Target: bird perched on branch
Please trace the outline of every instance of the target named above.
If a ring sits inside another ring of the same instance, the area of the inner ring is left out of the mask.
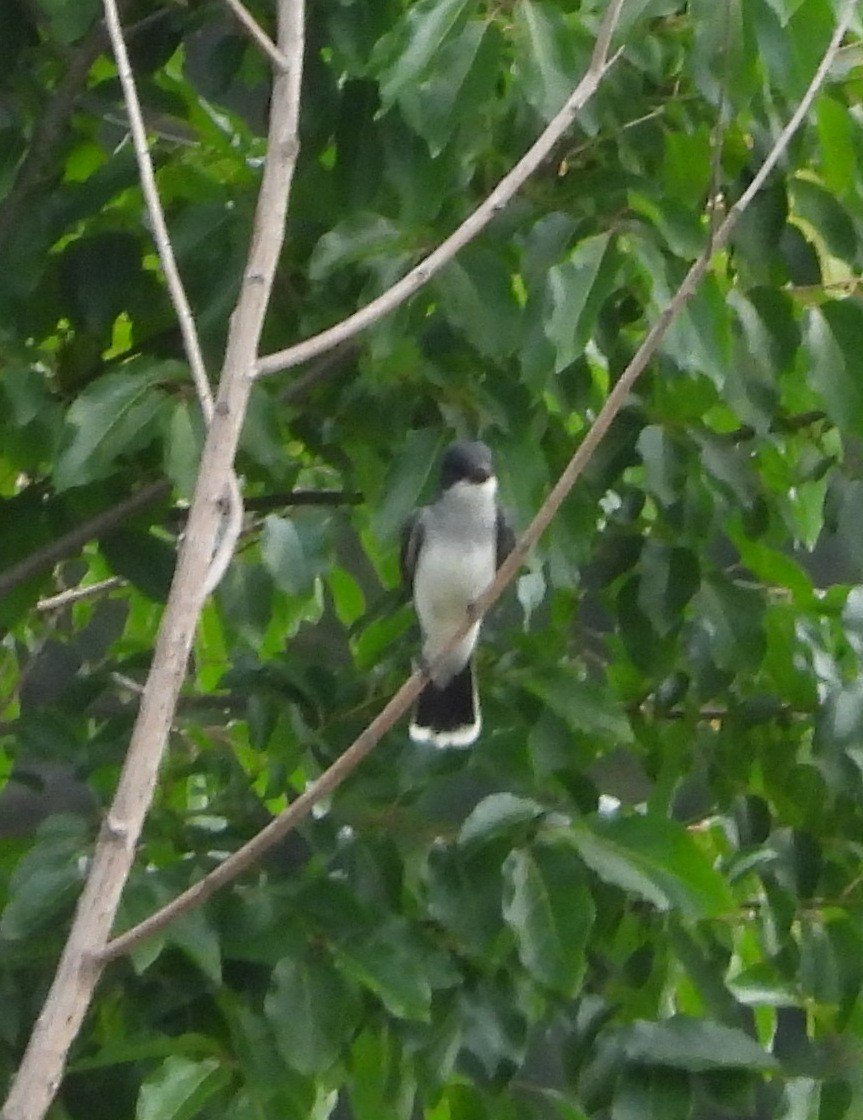
[[[479,636],[480,621],[474,621],[466,635],[438,662],[443,652],[470,615],[473,604],[490,585],[499,566],[515,546],[514,533],[497,501],[497,484],[491,452],[485,443],[462,441],[448,445],[441,462],[441,493],[434,503],[414,511],[405,528],[401,554],[402,576],[411,591],[422,634],[422,660],[432,676],[420,695],[410,725],[411,739],[441,747],[470,745],[480,733],[481,715],[473,668],[473,653]]]

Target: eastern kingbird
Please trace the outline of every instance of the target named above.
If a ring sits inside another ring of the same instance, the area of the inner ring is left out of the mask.
[[[514,547],[515,535],[497,501],[497,485],[490,448],[478,442],[453,442],[444,452],[441,465],[441,493],[434,503],[414,511],[405,528],[401,554],[402,576],[411,591],[422,634],[422,657],[432,676],[420,695],[410,725],[410,736],[416,742],[429,742],[439,747],[470,745],[480,733],[481,719],[472,662],[481,624],[477,620],[455,648],[448,653],[441,664],[434,663],[469,616],[470,607],[490,585],[499,566]]]

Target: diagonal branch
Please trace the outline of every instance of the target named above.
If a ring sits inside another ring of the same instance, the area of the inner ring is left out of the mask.
[[[118,502],[83,522],[0,573],[0,600],[26,581],[53,567],[57,563],[78,553],[85,544],[106,534],[139,512],[165,498],[171,493],[171,482],[166,479],[160,479],[143,486]],[[352,492],[307,490],[303,488],[280,494],[261,495],[247,500],[244,505],[250,512],[294,506],[358,504],[362,496]],[[176,506],[166,512],[165,517],[171,523],[188,520],[188,509]]]
[[[834,34],[802,100],[748,188],[713,235],[614,386],[595,421],[513,552],[500,568],[494,581],[478,600],[473,613],[440,656],[443,660],[465,635],[477,618],[485,614],[515,577],[525,557],[549,524],[597,449],[676,316],[683,310],[709,268],[712,255],[726,243],[736,222],[763,185],[805,117],[828,72],[855,9],[857,0],[845,0]],[[204,901],[251,866],[271,847],[309,815],[314,805],[334,791],[407,711],[429,677],[426,670],[414,672],[367,728],[325,772],[251,840],[200,881],[139,924],[110,941],[100,958],[103,962],[120,956],[166,927],[173,920]]]
[[[122,32],[116,0],[105,0],[106,23],[123,90],[142,188],[158,253],[167,284],[172,305],[176,313],[195,388],[205,422],[209,425],[213,417],[214,403],[196,325],[177,264],[158,190],[136,85]],[[229,564],[242,528],[243,509],[241,492],[233,471],[227,481],[225,517],[205,583],[207,594],[216,588]]]
[[[275,67],[277,72],[284,72],[288,67],[288,62],[282,53],[276,46],[247,9],[239,0],[225,0],[225,2],[249,36],[268,57]]]
[[[301,0],[278,0],[279,47],[291,65],[274,79],[267,154],[259,195],[248,262],[230,328],[216,404],[207,435],[188,524],[126,759],[94,852],[91,866],[58,968],[2,1112],[2,1120],[42,1120],[59,1087],[69,1049],[80,1028],[102,969],[100,955],[109,935],[150,803],[206,592],[206,580],[221,517],[220,504],[231,477],[238,439],[248,402],[261,332],[283,239],[288,199],[299,147],[298,126],[304,31],[304,7]]]
[[[609,58],[610,44],[625,0],[611,0],[603,20],[589,65],[583,77],[562,108],[528,151],[470,216],[428,256],[379,297],[341,322],[300,343],[262,358],[257,363],[257,376],[263,376],[297,366],[349,340],[393,311],[424,286],[492,221],[511,201],[518,190],[547,157],[571,125],[577,114],[592,97],[617,55]]]
[[[21,584],[50,568],[61,560],[75,554],[88,542],[103,535],[144,508],[168,496],[172,490],[169,480],[161,479],[143,486],[112,506],[95,515],[43,547],[38,549],[0,573],[0,600]]]
[[[213,408],[212,394],[194,319],[178,268],[159,195],[138,93],[120,23],[120,19],[116,0],[105,0],[106,23],[126,106],[141,185],[149,216],[153,236],[168,288],[170,298],[178,319],[184,347],[205,421],[210,422]]]

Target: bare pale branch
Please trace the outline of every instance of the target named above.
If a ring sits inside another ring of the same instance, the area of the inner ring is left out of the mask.
[[[257,366],[257,375],[262,376],[295,367],[349,340],[397,308],[432,279],[506,207],[526,180],[536,171],[571,125],[576,115],[589,101],[617,56],[609,58],[610,43],[620,15],[624,0],[612,0],[604,17],[589,65],[584,76],[559,112],[528,151],[470,216],[430,254],[383,294],[341,322],[298,344],[261,358]]]
[[[225,2],[250,37],[268,57],[278,71],[285,71],[288,67],[288,63],[285,57],[243,4],[238,0],[225,0]]]
[[[221,501],[232,476],[234,458],[251,388],[261,331],[284,234],[286,210],[299,146],[298,128],[304,30],[304,7],[300,0],[278,0],[279,47],[291,64],[274,79],[267,154],[257,205],[252,242],[237,305],[232,315],[224,364],[188,522],[131,741],[113,801],[105,819],[67,941],[55,975],[2,1113],[3,1120],[42,1120],[61,1082],[68,1051],[83,1021],[101,971],[100,954],[108,938],[150,803],[206,592],[206,580],[222,516]]]
[[[37,610],[41,612],[51,612],[100,595],[124,585],[122,578],[113,576],[89,585],[70,588],[64,591],[37,601]]]
[[[105,0],[106,23],[124,95],[142,189],[147,207],[154,239],[167,284],[170,298],[180,326],[183,343],[202,413],[207,424],[212,420],[214,406],[212,393],[194,318],[176,260],[157,186],[137,89],[120,23],[116,0]],[[208,595],[218,586],[231,560],[242,528],[243,508],[241,490],[233,473],[227,485],[227,508],[215,553],[208,572],[205,585]]]
[[[106,24],[123,91],[138,168],[140,181],[148,212],[153,236],[168,288],[170,298],[178,319],[185,351],[205,420],[209,422],[212,416],[213,400],[197,330],[176,261],[158,191],[139,98],[121,26],[116,0],[104,0]]]

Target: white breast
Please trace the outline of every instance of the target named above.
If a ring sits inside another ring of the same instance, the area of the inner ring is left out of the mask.
[[[433,506],[426,511],[425,537],[414,576],[414,602],[423,633],[423,655],[427,662],[434,661],[465,621],[468,608],[492,582],[496,568],[496,505],[494,479],[480,485],[457,483]],[[480,624],[475,624],[435,675],[436,684],[442,685],[464,666],[476,643]]]

